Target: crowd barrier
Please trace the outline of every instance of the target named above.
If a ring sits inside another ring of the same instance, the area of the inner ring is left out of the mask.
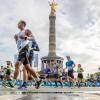
[[[82,83],[79,85],[83,86],[90,87],[94,86],[94,83],[92,82],[85,82],[87,83]],[[55,86],[55,82],[45,82],[47,83],[43,82],[42,85],[43,86],[52,86],[50,85]],[[63,86],[68,86],[69,88],[70,84],[69,82],[65,82],[64,81]],[[23,82],[22,81],[18,81],[17,80],[16,85],[18,85],[18,86],[23,84]],[[27,82],[27,85],[35,85],[35,82]],[[100,82],[96,82],[95,85],[96,86],[100,87]],[[0,81],[0,85],[2,85],[2,81]],[[58,83],[57,83],[59,87],[60,85],[59,81]]]
[[[84,87],[84,86],[89,87],[90,87],[94,86],[94,83],[92,82],[88,82],[84,83],[80,83],[80,85]],[[45,82],[47,83],[43,82],[42,85],[43,86],[55,86],[55,82],[50,82],[52,83],[48,82]],[[65,82],[64,81],[63,86],[65,86],[69,87],[70,85],[70,83],[69,82]],[[18,86],[23,84],[23,82],[21,81],[17,81],[16,84]],[[27,85],[35,85],[35,82],[27,82]],[[99,87],[100,87],[100,82],[96,82],[95,85]],[[2,81],[0,81],[0,85],[2,85]],[[58,83],[57,83],[59,87],[60,85],[59,81]]]

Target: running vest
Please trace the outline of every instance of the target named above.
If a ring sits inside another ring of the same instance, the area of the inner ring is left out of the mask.
[[[28,43],[29,45],[29,40],[21,39],[19,36],[25,36],[25,30],[22,31],[17,34],[18,35],[18,40],[16,42],[19,53]]]
[[[66,66],[68,70],[73,70],[73,68],[74,62],[71,60],[69,60],[66,62]]]
[[[27,39],[30,41],[29,46],[30,49],[34,48],[35,50],[35,48],[39,48],[37,43],[36,43],[35,39],[33,35],[30,35]]]
[[[54,74],[58,74],[58,70],[59,64],[54,64],[53,68],[54,66]]]
[[[77,71],[78,73],[82,73],[83,72],[80,67],[79,69],[78,67]]]

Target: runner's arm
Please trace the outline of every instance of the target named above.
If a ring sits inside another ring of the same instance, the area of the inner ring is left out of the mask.
[[[18,38],[18,35],[16,34],[15,33],[14,38],[17,42]]]
[[[19,38],[21,39],[25,39],[25,41],[28,37],[25,35],[20,35]]]
[[[75,63],[73,61],[73,67],[75,67]]]

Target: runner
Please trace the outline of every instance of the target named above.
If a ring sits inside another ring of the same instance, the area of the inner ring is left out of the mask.
[[[91,75],[87,74],[86,79],[87,82],[90,82],[90,76]]]
[[[14,79],[12,83],[13,83],[13,87],[14,86],[19,74],[21,64],[23,64],[27,71],[32,74],[32,75],[35,79],[36,83],[36,88],[39,88],[42,81],[38,76],[35,71],[36,70],[31,69],[29,62],[28,55],[27,56],[29,47],[29,41],[26,35],[25,34],[25,30],[26,22],[22,20],[18,23],[18,27],[20,31],[19,33],[15,35],[16,45],[17,43],[18,51],[19,53],[18,58],[15,65]]]
[[[31,68],[32,66],[32,62],[34,58],[34,51],[39,51],[40,50],[38,44],[36,42],[34,37],[32,33],[32,32],[28,29],[25,30],[25,35],[27,36],[29,41],[30,41],[29,46],[28,57],[30,65]],[[27,71],[25,67],[23,69],[23,84],[17,89],[27,89],[27,80],[31,82],[33,79],[34,81],[34,77],[28,72]]]
[[[31,68],[32,66],[32,62],[34,58],[34,51],[40,51],[39,47],[36,41],[35,40],[35,39],[32,33],[29,29],[26,29],[25,31],[26,37],[27,35],[29,42],[30,40],[29,53],[29,60]]]
[[[96,86],[97,78],[98,78],[96,73],[94,73],[93,76],[93,86]]]
[[[67,75],[65,69],[63,69],[62,75],[62,79],[63,83],[67,81],[66,80]]]
[[[71,60],[70,56],[66,56],[67,57],[66,66],[67,70],[68,68],[68,77],[70,84],[70,86],[74,86],[74,74],[73,76],[74,70],[73,69],[75,66],[75,64],[73,60]]]
[[[63,68],[60,64],[60,67],[58,69],[58,82],[60,82],[61,86],[62,89],[63,87],[63,78],[62,80],[63,74]]]
[[[11,80],[11,75],[13,70],[12,69],[12,63],[8,63],[7,61],[7,67],[4,72],[5,74],[4,75],[4,79],[2,80],[4,80],[2,84],[3,86],[7,87],[7,85],[11,85],[8,87],[13,87],[12,84],[9,83],[10,81],[11,83],[12,78]],[[6,84],[6,80],[7,81],[9,84]]]
[[[77,72],[78,74],[77,78],[78,80],[78,87],[80,87],[82,82],[83,82],[83,73],[81,73],[85,71],[83,69],[81,65],[82,64],[78,64]]]
[[[55,86],[56,84],[55,88],[59,86],[58,85],[57,83],[58,81],[61,85],[61,87],[63,87],[62,83],[59,79],[59,68],[60,66],[56,61],[55,59],[53,67],[54,69],[54,76]]]
[[[0,73],[0,80],[3,80],[4,76],[4,68],[5,67],[1,66]]]
[[[89,86],[93,86],[94,85],[93,82],[94,84],[94,79],[93,74],[90,74],[90,82],[93,83]]]
[[[49,65],[47,64],[46,63],[46,68],[44,70],[45,78],[45,82],[44,82],[46,86],[49,81],[50,85],[51,87],[52,85],[52,81],[51,83],[50,76],[51,70]]]

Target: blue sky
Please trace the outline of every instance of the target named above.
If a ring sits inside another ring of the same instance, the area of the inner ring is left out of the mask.
[[[70,55],[75,62],[76,64],[81,63],[84,68],[87,72],[92,72],[97,71],[97,68],[100,67],[100,27],[100,0],[55,0],[58,4],[57,11],[56,25],[57,45],[57,54],[60,56],[64,57],[64,60],[66,60],[65,57],[66,55]],[[39,57],[40,55],[40,57],[48,55],[48,43],[49,23],[49,19],[48,17],[50,12],[50,8],[48,2],[48,0],[0,0],[0,50],[0,61],[1,59],[3,63],[7,60],[13,60],[14,56],[17,52],[16,44],[13,37],[15,33],[20,32],[17,28],[17,22],[22,19],[26,21],[27,23],[27,28],[31,29],[40,47]]]

